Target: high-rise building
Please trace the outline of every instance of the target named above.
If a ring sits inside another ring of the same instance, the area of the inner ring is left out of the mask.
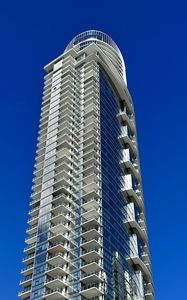
[[[128,90],[124,60],[117,46],[109,36],[100,31],[90,30],[77,35],[69,44],[63,54],[44,67],[46,72],[38,140],[34,175],[31,199],[26,242],[25,255],[23,262],[25,266],[21,272],[24,278],[21,282],[22,290],[18,296],[25,300],[61,300],[65,299],[78,300],[88,299],[93,300],[154,300],[154,295],[142,187],[133,103]]]

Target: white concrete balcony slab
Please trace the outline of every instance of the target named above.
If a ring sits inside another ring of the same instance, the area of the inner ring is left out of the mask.
[[[128,229],[132,229],[136,234],[138,234],[143,241],[146,242],[148,241],[147,233],[146,230],[141,227],[138,223],[132,216],[128,216],[124,223]]]
[[[69,284],[67,280],[63,277],[59,275],[55,276],[53,277],[55,278],[50,278],[50,279],[48,278],[45,284],[46,287],[51,289],[58,288],[62,288],[68,285]]]
[[[49,233],[48,240],[49,241],[52,243],[57,243],[58,241],[60,242],[64,242],[64,243],[71,240],[71,238],[69,234],[67,233],[64,234],[62,233],[53,234],[55,233]]]
[[[100,141],[99,137],[94,135],[91,136],[83,140],[83,149],[87,151],[91,150],[92,148],[93,150],[93,147],[89,149],[87,148],[92,142],[92,145],[95,144],[97,145]]]
[[[92,248],[92,249],[101,247],[102,245],[102,238],[100,237],[92,237],[87,240],[85,240],[85,239],[81,241],[81,247],[85,248],[83,249],[88,249]]]
[[[91,209],[95,209],[97,210],[101,205],[101,201],[100,201],[96,198],[97,199],[92,199],[89,201],[84,202],[86,201],[84,201],[81,206],[82,206],[83,209],[87,210],[87,211]]]
[[[101,263],[102,262],[96,261],[93,261],[89,262],[84,262],[84,263],[82,262],[80,269],[85,272],[87,273],[91,273],[96,272],[103,269],[103,267]]]
[[[88,176],[84,176],[82,180],[83,184],[83,185],[87,185],[93,183],[93,182],[96,183],[100,181],[100,177],[97,175],[93,173],[89,174]]]
[[[64,222],[60,221],[61,222],[57,222],[53,224],[51,224],[51,227],[49,229],[52,233],[56,234],[60,232],[62,233],[66,233],[67,231],[71,230],[71,228],[68,224],[68,222]]]
[[[28,245],[32,244],[36,242],[37,233],[33,233],[35,234],[32,234],[25,239],[25,243],[29,244]]]
[[[34,264],[30,264],[32,265],[24,266],[26,267],[22,269],[21,272],[22,275],[27,276],[33,273],[33,270]]]
[[[82,164],[84,169],[86,169],[91,165],[95,165],[96,167],[99,163],[99,161],[96,155],[95,157],[93,156],[91,157],[86,158],[88,159],[84,159]]]
[[[102,234],[101,229],[92,227],[87,229],[86,229],[83,231],[82,231],[81,235],[83,238],[89,240],[87,239],[93,238],[97,238],[101,236]]]
[[[132,186],[129,185],[128,187],[128,185],[121,188],[121,190],[122,194],[124,195],[126,200],[129,202],[133,201],[136,205],[142,209],[144,209],[144,205],[142,199],[138,194],[136,194],[141,192],[138,190],[134,190]]]
[[[67,253],[63,252],[64,253],[58,252],[60,253],[49,254],[47,259],[47,263],[50,264],[50,268],[52,269],[52,267],[61,266],[64,264],[69,263],[70,259],[69,257],[71,256],[67,256]]]
[[[33,278],[32,274],[28,275],[24,278],[24,279],[20,281],[20,285],[25,288],[26,287],[31,285],[32,281],[32,276]]]
[[[58,300],[69,299],[69,297],[64,291],[59,288],[60,289],[55,289],[47,290],[45,296],[45,300],[55,300],[53,299]]]
[[[35,225],[31,225],[26,231],[27,234],[31,235],[36,233],[37,232],[38,224],[33,224]]]
[[[80,256],[83,260],[84,258],[84,261],[88,262],[92,260],[98,260],[102,258],[103,256],[103,254],[101,250],[99,249],[92,249],[94,250],[89,249],[86,251],[82,251],[81,255]]]
[[[81,291],[81,295],[89,299],[94,297],[98,297],[104,294],[104,292],[101,288],[97,287],[93,287],[87,288],[86,287],[82,290]]]
[[[34,208],[29,211],[29,215],[32,217],[36,217],[39,213],[39,208],[41,207],[37,206],[38,207]]]
[[[151,272],[149,268],[143,261],[139,256],[130,256],[132,257],[127,257],[127,260],[129,264],[133,266],[134,265],[142,271],[144,275],[149,279],[147,280],[151,280],[152,278]]]
[[[31,285],[30,287],[26,287],[23,291],[19,292],[18,295],[21,299],[24,299],[29,297],[31,292]]]
[[[117,114],[118,120],[119,120],[124,123],[126,123],[132,132],[135,133],[135,126],[134,122],[133,117],[132,117],[128,115],[127,114],[125,111],[121,111]]]
[[[94,163],[89,164],[87,167],[83,168],[83,176],[88,176],[90,174],[95,173],[93,174],[98,174],[99,172],[99,164],[98,162],[94,164]]]
[[[60,193],[55,196],[53,196],[52,203],[53,204],[55,205],[59,203],[60,202],[64,204],[65,205],[70,204],[74,206],[75,207],[76,205],[74,201],[76,198],[72,192],[71,193],[70,192],[71,196],[66,196],[66,193],[65,195],[62,191],[62,193]]]
[[[68,212],[71,213],[73,212],[72,206],[68,205],[63,204],[65,203],[60,203],[55,205],[52,205],[52,206],[51,210],[52,214],[58,214],[62,213],[67,214]]]
[[[131,139],[132,138],[127,135],[129,134],[121,134],[118,139],[119,139],[119,141],[122,147],[126,146],[130,147],[131,150],[134,154],[136,157],[138,154],[138,153],[136,145],[136,143]]]
[[[55,243],[49,246],[48,251],[50,253],[57,253],[62,252],[60,253],[64,252],[67,252],[71,250],[69,246],[66,244],[68,243],[58,242],[56,243]]]
[[[59,213],[57,214],[52,216],[50,221],[51,221],[52,224],[57,224],[61,222],[67,223],[70,222],[71,224],[75,224],[73,223],[75,222],[73,217],[70,215],[68,214],[70,213],[63,214],[65,213]]]
[[[28,265],[34,262],[35,253],[33,253],[29,255],[22,260],[23,263]]]
[[[38,219],[39,215],[35,216],[29,219],[27,223],[31,226],[36,225],[37,225],[38,221]]]
[[[124,157],[121,161],[120,159],[120,164],[122,168],[126,171],[129,171],[138,182],[139,180],[140,182],[141,178],[140,174],[137,168],[136,166],[135,168],[135,163],[133,163],[129,160],[125,158]]]
[[[97,219],[94,218],[90,220],[87,220],[83,222],[82,223],[81,225],[84,230],[90,230],[90,227],[97,226],[101,226],[101,220],[99,218]]]
[[[84,273],[81,275],[81,279],[80,279],[82,283],[86,284],[93,283],[99,283],[104,281],[104,277],[100,274],[102,272],[94,272],[92,273]]]
[[[100,215],[101,217],[101,212],[100,214],[99,209],[97,209],[93,208],[93,209],[87,211],[81,214],[82,218],[86,219],[84,220],[89,220],[94,218],[97,219]]]
[[[36,243],[35,242],[31,244],[24,248],[24,252],[28,254],[29,254],[33,253],[35,249]]]

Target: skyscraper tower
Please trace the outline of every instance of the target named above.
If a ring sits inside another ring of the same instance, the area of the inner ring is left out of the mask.
[[[18,296],[25,300],[61,300],[65,299],[78,300],[88,299],[93,300],[154,300],[154,296],[144,206],[133,103],[127,88],[126,72],[123,58],[117,46],[109,36],[100,31],[90,30],[77,35],[69,44],[63,54],[44,67],[46,72],[38,140],[35,167],[28,224],[24,263],[25,267],[21,272],[24,278],[21,282],[22,290]]]

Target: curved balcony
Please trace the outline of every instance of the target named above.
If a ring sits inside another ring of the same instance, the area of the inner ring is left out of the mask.
[[[122,124],[123,123],[127,124],[129,128],[130,128],[133,133],[135,133],[135,126],[134,122],[133,117],[129,115],[124,111],[120,111],[117,115],[119,122],[120,120]]]
[[[136,143],[134,140],[134,138],[127,133],[129,132],[124,131],[123,130],[121,134],[118,138],[120,143],[123,148],[129,147],[136,157],[138,154]]]
[[[127,218],[124,223],[128,229],[132,229],[135,233],[139,235],[141,239],[145,242],[147,242],[148,239],[146,230],[140,226],[133,216],[127,216]]]
[[[147,280],[152,280],[152,277],[151,272],[149,268],[138,255],[137,256],[133,256],[127,257],[127,259],[128,263],[132,266],[136,266],[136,268],[140,269],[146,277],[147,278],[149,279]]]
[[[120,159],[120,164],[123,170],[125,171],[129,171],[137,181],[140,181],[141,180],[141,176],[134,162],[133,164],[130,160],[130,159],[124,157],[121,161]]]
[[[143,210],[144,208],[144,206],[141,196],[137,194],[140,194],[140,190],[136,189],[135,190],[132,186],[128,185],[124,185],[121,189],[122,196],[123,194],[124,196],[126,201],[129,202],[134,202],[137,206]]]

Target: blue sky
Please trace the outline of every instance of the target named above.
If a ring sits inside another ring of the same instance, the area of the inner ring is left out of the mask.
[[[186,270],[187,266],[186,253],[186,213],[187,209],[186,192],[187,143],[186,136],[187,125],[186,121],[187,99],[186,93],[187,45],[187,21],[186,17],[187,5],[186,1],[153,0],[135,1],[62,1],[58,0],[22,1],[2,1],[0,10],[1,44],[0,48],[1,66],[0,78],[1,92],[0,121],[1,135],[0,161],[1,169],[1,215],[0,219],[1,233],[1,245],[0,249],[1,263],[0,281],[1,291],[1,300],[17,300],[18,285],[22,260],[29,199],[32,177],[44,75],[43,66],[51,60],[62,53],[68,42],[77,34],[88,29],[97,29],[106,32],[116,41],[124,56],[127,70],[128,86],[133,97],[136,113],[139,145],[143,179],[146,211],[152,260],[153,273],[157,300],[176,300],[185,298],[186,290]]]

